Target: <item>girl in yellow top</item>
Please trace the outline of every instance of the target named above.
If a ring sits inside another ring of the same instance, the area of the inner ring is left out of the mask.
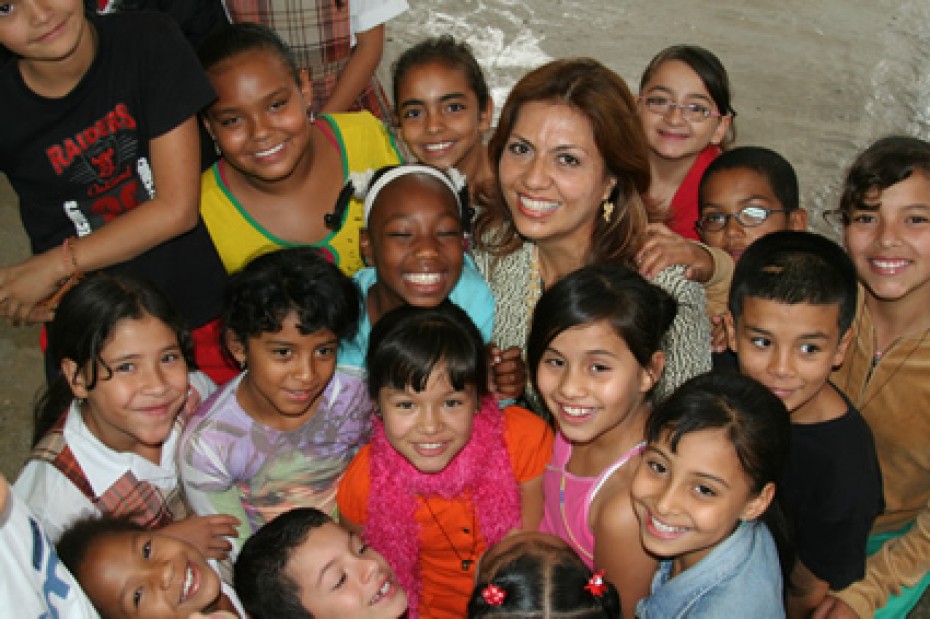
[[[201,213],[228,273],[237,270],[256,255],[287,247],[310,245],[320,249],[349,276],[363,266],[358,247],[358,231],[364,224],[361,203],[351,197],[351,191],[344,191],[350,173],[400,162],[398,151],[385,127],[368,112],[325,115],[316,120],[306,112],[311,98],[306,73],[298,70],[290,50],[271,30],[257,24],[236,24],[215,34],[202,47],[199,57],[219,97],[205,112],[205,122],[222,158],[202,175]]]

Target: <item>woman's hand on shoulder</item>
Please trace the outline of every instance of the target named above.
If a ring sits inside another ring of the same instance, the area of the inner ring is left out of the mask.
[[[685,275],[689,279],[703,283],[709,281],[713,274],[714,268],[713,257],[700,243],[680,236],[663,224],[654,223],[647,226],[647,239],[635,258],[639,272],[648,279],[653,279],[663,270],[670,266],[680,264],[686,267]]]
[[[233,516],[222,514],[202,516],[192,516],[164,527],[161,532],[167,535],[186,541],[195,547],[206,557],[211,559],[222,560],[227,558],[232,548],[232,543],[226,538],[239,536],[235,526],[241,524],[239,519]]]

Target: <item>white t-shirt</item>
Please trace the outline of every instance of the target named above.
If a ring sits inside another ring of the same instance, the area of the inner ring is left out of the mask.
[[[5,608],[4,615],[26,618],[98,619],[98,614],[71,574],[59,560],[49,539],[38,522],[23,503],[11,492],[6,480],[0,477],[0,609]]]

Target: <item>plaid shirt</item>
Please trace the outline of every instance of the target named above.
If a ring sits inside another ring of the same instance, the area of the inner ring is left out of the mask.
[[[64,435],[64,426],[67,415],[63,415],[55,425],[38,443],[31,454],[32,458],[50,463],[74,484],[102,513],[112,517],[125,518],[148,529],[158,528],[186,518],[190,511],[179,486],[167,492],[147,482],[138,480],[132,472],[127,471],[99,496],[95,494],[80,464],[67,444]]]
[[[318,114],[329,98],[352,53],[349,0],[226,0],[226,6],[233,23],[251,22],[264,24],[276,32],[294,52],[299,67],[308,70],[313,90],[312,109]],[[366,109],[383,121],[390,122],[392,116],[390,105],[377,77],[373,75],[370,82],[350,109],[344,111],[358,111]]]

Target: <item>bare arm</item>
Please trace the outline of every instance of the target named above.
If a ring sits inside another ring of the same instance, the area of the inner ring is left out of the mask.
[[[150,152],[153,179],[157,190],[154,198],[115,218],[101,228],[71,243],[74,260],[82,271],[89,272],[128,260],[193,228],[198,219],[199,201],[199,151],[196,119],[192,117],[167,133],[151,141]],[[17,320],[48,318],[31,314],[35,305],[52,294],[62,278],[71,273],[61,248],[57,247],[15,265],[0,269],[0,314]]]
[[[615,585],[620,595],[624,619],[634,619],[636,606],[639,600],[648,597],[652,580],[658,565],[657,560],[646,553],[641,540],[639,523],[632,506],[628,491],[624,487],[607,496],[597,497],[592,514],[592,529],[595,540],[594,560],[595,568],[606,570],[606,579]]]
[[[520,484],[522,527],[524,531],[536,531],[542,519],[544,511],[543,482],[543,474]]]
[[[350,59],[339,77],[334,89],[322,109],[323,113],[347,111],[368,85],[382,58],[384,42],[384,25],[382,24],[363,32],[356,33],[356,44],[352,51]]]
[[[791,586],[787,588],[786,609],[789,619],[804,619],[810,616],[811,612],[822,602],[829,589],[829,584],[816,576],[798,559],[791,574]]]

